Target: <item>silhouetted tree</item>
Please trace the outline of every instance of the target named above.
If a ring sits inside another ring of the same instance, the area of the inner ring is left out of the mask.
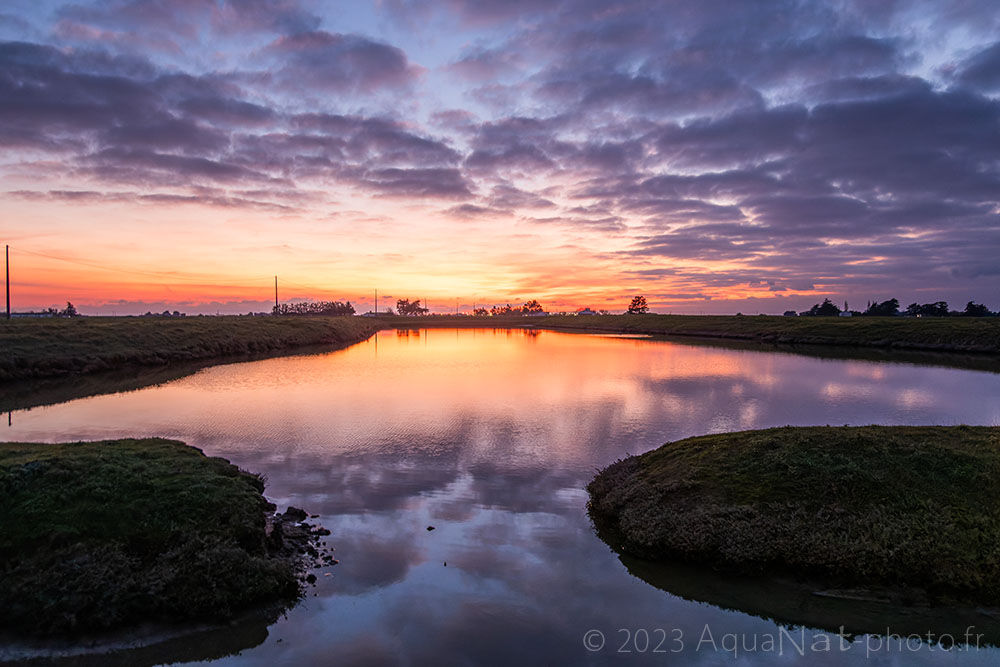
[[[521,313],[536,313],[543,312],[543,308],[540,303],[536,300],[530,300],[523,305],[521,309]]]
[[[807,311],[799,313],[804,316],[836,316],[840,314],[840,310],[828,297],[820,304],[815,304]]]
[[[473,315],[477,317],[485,317],[490,315],[490,312],[484,307],[478,307],[473,310]]]
[[[512,307],[509,303],[504,306],[493,306],[490,310],[490,316],[498,316],[509,315],[514,312]]]
[[[66,317],[76,317],[80,315],[74,305],[70,302],[67,302],[67,305],[65,309],[59,312],[59,316]]]
[[[949,313],[948,305],[946,301],[933,302],[935,303],[923,304],[911,303],[906,310],[906,314],[912,316],[919,316],[923,317],[932,316],[936,317],[947,316]]]
[[[398,299],[396,309],[399,315],[406,316],[421,316],[426,314],[429,312],[427,308],[421,307],[420,300],[411,301],[407,299]]]
[[[627,310],[627,314],[646,314],[649,310],[645,296],[640,295],[633,297]]]
[[[984,317],[992,315],[992,314],[988,307],[982,304],[978,304],[972,301],[969,301],[966,306],[962,314],[968,317]]]
[[[893,298],[886,301],[879,303],[872,301],[868,306],[863,315],[870,316],[895,316],[899,314],[899,303],[897,299]]]

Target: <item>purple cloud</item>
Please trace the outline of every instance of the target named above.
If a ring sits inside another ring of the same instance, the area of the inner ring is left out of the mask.
[[[313,31],[281,36],[265,49],[265,53],[273,57],[279,65],[277,77],[281,85],[291,88],[350,93],[369,93],[382,88],[407,87],[419,76],[420,69],[409,62],[405,53],[398,48],[357,35]]]

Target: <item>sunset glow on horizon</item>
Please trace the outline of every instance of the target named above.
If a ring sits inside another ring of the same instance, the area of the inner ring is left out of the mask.
[[[869,299],[1000,303],[996,283],[1000,270],[1000,11],[994,2],[776,2],[772,3],[516,0],[389,1],[337,4],[306,0],[110,0],[12,0],[0,12],[0,244],[10,244],[13,309],[60,307],[71,300],[85,315],[175,310],[191,313],[269,311],[277,274],[280,300],[350,300],[358,311],[395,305],[395,298],[426,299],[435,313],[537,299],[550,312],[588,307],[622,312],[633,295],[644,294],[655,312],[699,313],[799,311],[827,298],[859,308]]]

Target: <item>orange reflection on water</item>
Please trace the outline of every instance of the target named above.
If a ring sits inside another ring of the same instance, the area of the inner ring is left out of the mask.
[[[816,359],[792,355],[688,345],[645,339],[532,330],[484,329],[387,330],[351,348],[318,355],[294,356],[210,368],[168,384],[123,394],[96,397],[15,414],[7,438],[57,440],[148,435],[176,437],[210,450],[224,442],[226,456],[248,453],[279,459],[302,453],[332,455],[373,451],[400,454],[454,451],[467,460],[487,459],[500,453],[511,465],[537,465],[540,460],[589,468],[608,461],[605,441],[624,442],[634,454],[673,438],[708,432],[788,424],[833,423],[924,423],[938,419],[988,423],[991,417],[969,403],[955,404],[955,396],[969,393],[947,389],[952,382],[965,388],[980,376],[956,371]]]

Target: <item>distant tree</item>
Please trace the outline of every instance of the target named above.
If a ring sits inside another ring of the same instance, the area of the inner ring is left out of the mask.
[[[897,299],[893,298],[880,303],[874,301],[870,302],[863,315],[870,316],[895,316],[899,314],[899,303]]]
[[[829,298],[825,298],[822,304],[815,304],[807,311],[799,313],[804,316],[836,316],[840,314],[840,310]]]
[[[783,315],[786,316],[791,316],[793,317],[798,315],[796,311],[792,310],[787,310],[789,311],[784,311]]]
[[[646,300],[644,296],[640,295],[633,297],[627,310],[627,314],[646,314],[649,310]]]
[[[64,317],[76,317],[80,315],[74,305],[70,302],[67,302],[66,308],[59,312],[59,316]]]
[[[398,299],[396,309],[399,315],[404,316],[421,316],[426,314],[429,312],[427,308],[421,307],[420,300],[411,301],[407,299]]]
[[[486,317],[490,315],[490,312],[484,307],[478,307],[473,310],[473,315],[477,317]]]
[[[992,314],[988,307],[982,304],[978,304],[970,300],[961,314],[968,317],[984,317],[992,315]]]
[[[604,316],[613,314],[610,310],[604,309],[600,309],[597,314]]]
[[[509,303],[504,306],[493,306],[490,310],[491,316],[499,316],[510,315],[515,311]]]
[[[524,304],[521,308],[521,312],[526,314],[529,313],[536,313],[543,312],[543,308],[540,303],[536,300],[530,300]]]
[[[355,309],[349,301],[343,303],[338,301],[330,302],[321,301],[317,302],[300,302],[292,304],[280,304],[272,309],[273,314],[279,316],[347,316],[355,314]]]
[[[934,302],[935,303],[923,304],[911,303],[905,311],[908,316],[935,317],[940,317],[949,315],[948,303],[944,301]]]
[[[391,307],[387,307],[384,314],[389,316],[393,316],[396,314],[395,313]]]

